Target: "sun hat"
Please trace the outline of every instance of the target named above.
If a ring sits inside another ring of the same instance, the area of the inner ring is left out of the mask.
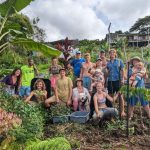
[[[141,58],[137,56],[134,57],[133,56],[130,60],[131,65],[132,64],[134,59],[135,60],[141,61]]]

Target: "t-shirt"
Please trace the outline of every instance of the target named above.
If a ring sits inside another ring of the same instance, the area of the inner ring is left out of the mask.
[[[59,65],[55,66],[51,66],[49,72],[50,70],[50,74],[51,72],[54,76],[54,74],[59,74],[59,71],[62,67]]]
[[[79,58],[81,59],[75,59],[71,62],[71,66],[73,66],[74,75],[78,77],[80,76],[80,72],[82,65],[83,62],[85,62],[85,59],[83,58]]]
[[[32,65],[31,67],[26,65],[21,67],[22,75],[22,79],[21,80],[22,86],[30,86],[31,85],[31,81],[34,77],[34,69]]]
[[[65,102],[67,102],[67,101],[69,97],[70,90],[69,89],[70,85],[72,88],[72,80],[68,77],[67,77],[64,79],[59,78],[56,82],[57,92],[58,90],[58,95],[59,99]]]

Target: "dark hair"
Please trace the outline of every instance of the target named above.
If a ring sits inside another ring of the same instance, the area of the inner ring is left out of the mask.
[[[28,62],[32,60],[33,62],[33,58],[28,58]]]
[[[75,83],[75,87],[77,87],[77,82],[81,82],[82,87],[83,85],[83,80],[77,80]]]
[[[16,68],[12,71],[11,76],[15,75],[15,72],[18,70],[20,70],[20,74],[17,78],[16,85],[17,85],[15,90],[18,90],[18,86],[19,86],[21,82],[22,72],[20,68]]]
[[[52,60],[57,59],[59,59],[55,56],[51,58]]]

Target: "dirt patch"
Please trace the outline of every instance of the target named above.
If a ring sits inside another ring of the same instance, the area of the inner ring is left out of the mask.
[[[126,136],[126,122],[125,120],[121,121],[109,122],[104,122],[103,126],[101,128],[99,125],[95,125],[92,121],[85,124],[72,123],[58,124],[50,124],[50,123],[45,126],[45,138],[51,137],[62,136],[66,137],[70,142],[73,150],[106,150],[104,149],[111,150],[149,150],[150,148],[150,120],[149,120],[145,117],[143,117],[143,120],[145,128],[142,127],[141,122],[137,114],[130,123],[129,125],[130,127],[129,132],[130,134],[128,138]]]

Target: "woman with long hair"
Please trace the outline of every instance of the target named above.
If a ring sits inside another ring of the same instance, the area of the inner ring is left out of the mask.
[[[5,78],[0,81],[4,83],[5,83],[5,88],[4,88],[6,92],[10,94],[11,95],[18,95],[18,90],[20,86],[21,82],[21,74],[22,76],[21,69],[19,68],[17,68],[13,70],[11,74],[6,76]]]

